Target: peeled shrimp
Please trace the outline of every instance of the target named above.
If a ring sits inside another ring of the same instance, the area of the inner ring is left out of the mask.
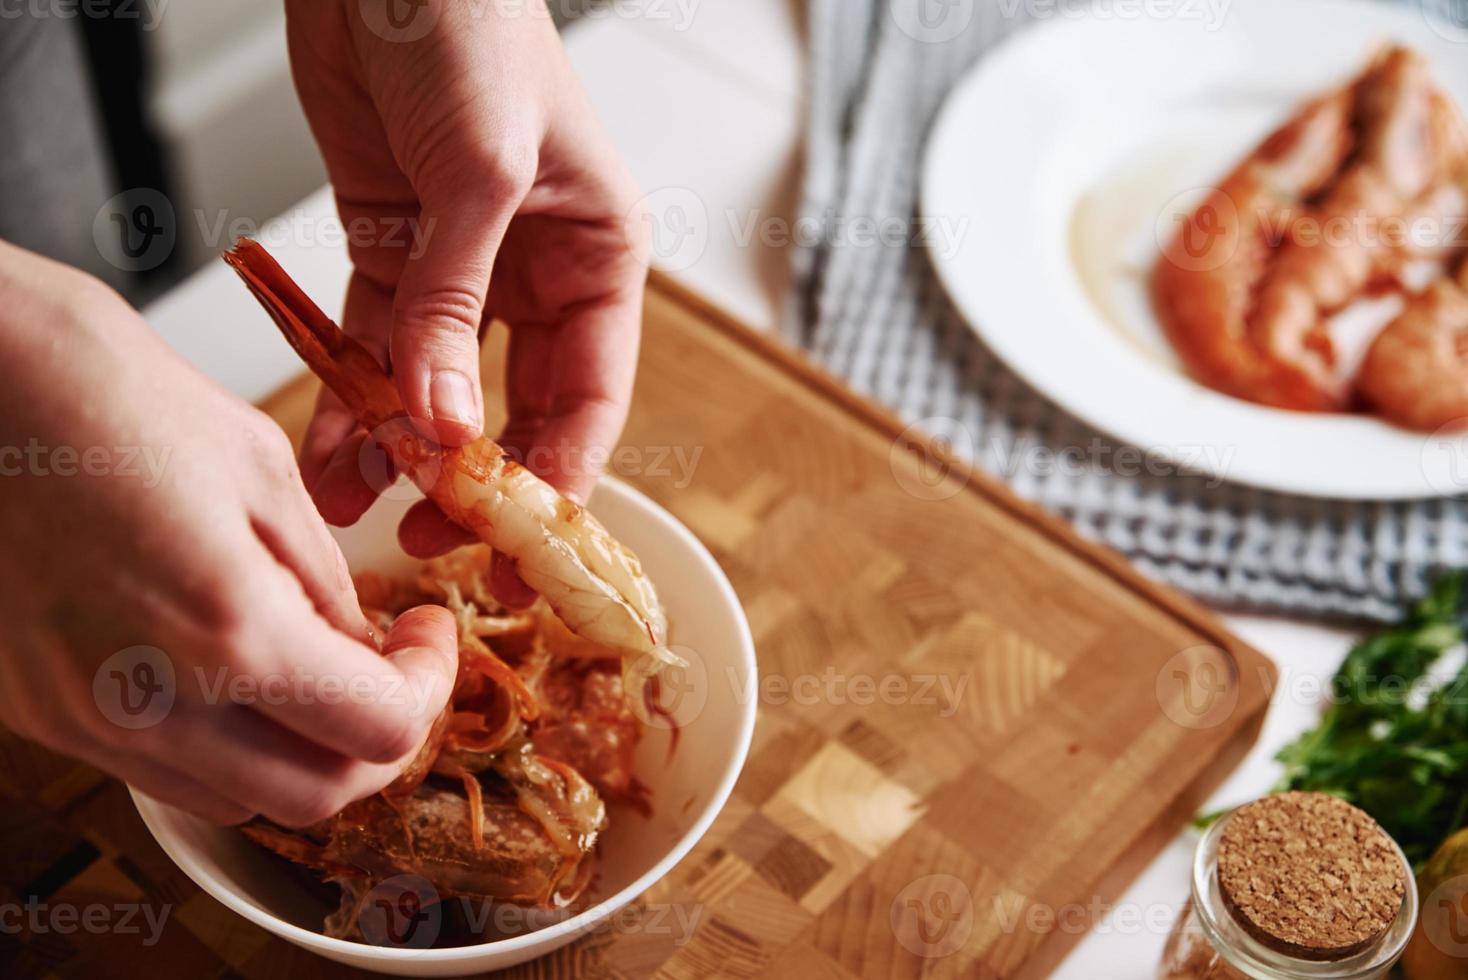
[[[666,649],[667,622],[655,591],[634,554],[616,540],[592,515],[510,458],[499,444],[484,436],[462,447],[445,449],[420,434],[407,417],[396,387],[377,361],[324,314],[258,243],[242,238],[225,256],[306,364],[338,395],[393,461],[449,518],[516,562],[521,579],[541,595],[567,628],[586,639],[622,652],[625,663],[646,674],[679,659]]]
[[[1455,279],[1444,277],[1436,280],[1410,299],[1405,310],[1375,338],[1356,377],[1359,390],[1376,411],[1402,426],[1425,431],[1468,424],[1468,261],[1460,265]]]
[[[1191,371],[1204,383],[1240,398],[1296,410],[1341,411],[1349,407],[1354,395],[1340,368],[1326,320],[1375,286],[1398,286],[1403,265],[1429,251],[1389,229],[1409,227],[1415,219],[1460,212],[1465,198],[1458,180],[1468,146],[1457,111],[1432,82],[1424,59],[1405,48],[1388,48],[1351,84],[1315,99],[1244,161],[1184,224],[1156,268],[1152,285],[1157,308],[1171,339]],[[1300,233],[1306,217],[1315,233],[1307,240]],[[1376,229],[1359,227],[1363,219],[1379,222]],[[1206,251],[1195,244],[1212,231]]]
[[[1170,340],[1192,374],[1209,386],[1233,396],[1279,407],[1304,410],[1329,410],[1342,408],[1344,397],[1305,366],[1268,356],[1250,334],[1248,320],[1270,256],[1269,231],[1281,218],[1324,187],[1349,153],[1350,96],[1342,90],[1316,100],[1263,144],[1189,215],[1164,251],[1151,279],[1154,301]]]

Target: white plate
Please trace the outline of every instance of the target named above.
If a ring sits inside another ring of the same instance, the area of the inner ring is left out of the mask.
[[[679,725],[673,752],[671,728],[650,724],[638,750],[635,773],[651,790],[652,816],[648,819],[624,807],[610,807],[611,824],[603,836],[591,908],[538,930],[476,946],[441,949],[385,948],[327,938],[320,931],[320,912],[278,860],[231,828],[217,828],[132,790],[140,815],[163,849],[204,890],[241,916],[284,939],[339,962],[366,969],[405,976],[456,976],[509,967],[557,949],[590,930],[623,927],[616,913],[672,869],[701,838],[724,805],[747,755],[756,714],[754,650],[747,623],[733,589],[708,551],[674,517],[641,494],[615,481],[602,481],[589,506],[613,534],[633,549],[657,586],[669,615],[671,641],[691,665],[678,686],[678,699],[667,704]],[[355,526],[335,532],[352,567],[393,573],[417,566],[396,546],[396,522],[418,494],[400,483]],[[675,941],[687,941],[699,911],[692,905],[651,910]]]
[[[1438,82],[1468,107],[1468,34],[1409,9],[1352,0],[1166,0],[1160,3],[1109,2],[1085,14],[1070,13],[1021,33],[987,56],[951,94],[936,121],[924,163],[921,205],[926,217],[969,220],[958,248],[932,254],[935,268],[959,310],[994,352],[1033,386],[1073,414],[1125,442],[1218,478],[1276,490],[1334,498],[1385,500],[1468,492],[1468,437],[1407,432],[1367,417],[1312,415],[1260,407],[1215,393],[1185,377],[1144,297],[1144,276],[1180,215],[1305,98],[1358,72],[1377,45],[1390,39],[1409,44],[1430,58]],[[1175,12],[1168,16],[1125,16],[1146,10]],[[1385,306],[1366,317],[1391,315]]]

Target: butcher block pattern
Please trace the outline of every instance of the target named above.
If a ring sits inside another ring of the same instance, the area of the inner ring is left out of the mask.
[[[1255,738],[1274,676],[1272,666],[1190,602],[1142,578],[1118,558],[1088,543],[787,353],[660,280],[650,291],[636,400],[614,471],[676,514],[710,547],[744,601],[757,646],[761,678],[758,724],[748,764],[722,816],[691,855],[629,911],[565,950],[510,972],[523,977],[947,977],[1042,977],[1081,936],[1088,911],[1113,898],[1184,822]],[[1,743],[0,906],[139,906],[168,914],[155,944],[139,912],[136,930],[0,930],[0,972],[7,977],[125,975],[327,978],[352,972],[289,946],[233,915],[191,883],[152,842],[118,782],[7,735]],[[265,406],[296,436],[308,414],[315,383],[301,380]],[[502,344],[488,344],[488,379]]]

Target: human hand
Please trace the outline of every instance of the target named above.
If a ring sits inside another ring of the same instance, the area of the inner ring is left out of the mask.
[[[482,329],[495,317],[511,326],[505,388],[509,420],[500,441],[534,471],[571,498],[585,500],[625,420],[636,361],[647,253],[634,184],[603,132],[565,57],[552,21],[539,0],[510,9],[433,0],[414,8],[415,30],[394,32],[357,0],[287,0],[288,32],[295,81],[334,186],[353,266],[342,327],[391,367],[409,414],[444,445],[459,445],[479,435],[484,422],[478,344]],[[359,463],[368,436],[333,395],[322,394],[301,457],[302,472],[323,515],[334,524],[354,523],[377,496]],[[472,539],[426,502],[410,510],[399,531],[404,549],[426,558]],[[533,598],[497,555],[494,591],[513,605]]]
[[[261,813],[288,826],[310,824],[387,785],[416,750],[450,694],[456,673],[457,635],[448,610],[427,606],[403,615],[379,650],[358,605],[344,559],[301,484],[289,442],[276,424],[188,367],[115,293],[86,276],[0,241],[0,541],[0,721],[18,733],[106,770],[159,799],[223,824]],[[142,662],[113,659],[146,644]]]

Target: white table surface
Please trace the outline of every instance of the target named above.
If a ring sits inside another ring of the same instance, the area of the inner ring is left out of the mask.
[[[802,40],[794,0],[701,0],[688,21],[606,14],[569,30],[567,46],[610,131],[652,200],[684,202],[708,233],[699,251],[672,255],[674,277],[755,327],[772,330],[781,313],[789,255],[778,244],[741,240],[750,218],[775,222],[792,212],[797,191],[801,104]],[[198,367],[243,397],[255,401],[301,370],[298,361],[276,332],[264,328],[257,305],[220,262],[199,272],[144,311],[151,323]],[[1215,806],[1243,802],[1266,792],[1277,776],[1272,754],[1315,720],[1320,690],[1351,642],[1347,632],[1275,618],[1226,614],[1227,625],[1273,658],[1282,672],[1265,729],[1256,747],[1215,796]],[[1193,837],[1185,833],[1169,846],[1099,921],[1054,976],[1082,980],[1151,977],[1166,934],[1151,923],[1171,920],[1186,892]],[[264,239],[288,269],[326,310],[340,309],[347,268],[329,195],[323,188],[265,230]],[[646,8],[676,11],[678,4],[653,5]]]

